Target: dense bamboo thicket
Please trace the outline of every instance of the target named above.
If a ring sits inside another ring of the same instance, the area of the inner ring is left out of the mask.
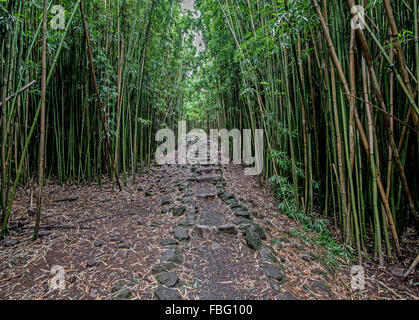
[[[310,217],[314,211],[330,219],[340,229],[345,243],[356,249],[360,262],[363,255],[374,253],[382,265],[384,257],[400,256],[400,236],[410,223],[418,225],[418,120],[417,83],[419,67],[417,1],[331,1],[321,0],[292,1],[228,0],[208,1],[200,0],[198,7],[202,13],[201,24],[207,46],[207,62],[204,74],[206,81],[198,73],[196,86],[209,89],[206,93],[207,117],[202,120],[221,127],[234,128],[261,128],[265,130],[265,179],[269,180],[283,202],[282,209],[295,217]],[[362,29],[351,29],[351,9],[355,4],[364,6],[366,27]]]
[[[16,188],[21,185],[42,186],[44,178],[56,178],[61,183],[68,181],[80,183],[92,181],[100,182],[104,173],[108,174],[122,184],[151,162],[155,131],[166,125],[171,125],[178,113],[177,107],[181,94],[179,83],[184,75],[184,60],[188,55],[188,44],[192,41],[183,35],[189,23],[187,16],[182,16],[178,0],[159,2],[155,0],[133,1],[124,0],[84,1],[41,1],[12,0],[1,3],[1,108],[2,112],[1,121],[1,191],[2,233],[6,233]],[[51,22],[60,23],[53,9],[56,4],[65,8],[64,28],[54,29]]]
[[[215,128],[264,129],[265,140],[263,181],[279,196],[282,211],[321,230],[328,226],[313,222],[319,215],[332,222],[346,244],[354,248],[361,263],[363,255],[374,255],[380,262],[401,255],[400,237],[409,226],[419,227],[418,120],[419,37],[417,0],[341,0],[196,0],[195,6],[201,13],[198,19],[182,14],[179,0],[94,0],[84,1],[10,0],[0,4],[1,94],[1,215],[2,235],[6,234],[16,189],[23,185],[38,185],[38,213],[41,212],[42,186],[45,178],[56,178],[59,183],[100,181],[105,173],[119,185],[135,182],[135,174],[153,161],[154,133],[162,127],[176,128],[176,120],[187,119],[192,127]],[[56,30],[47,25],[54,16],[50,9],[58,3],[66,9],[64,29]],[[190,30],[203,30],[206,51],[195,55]],[[365,28],[351,28],[355,4],[365,7]]]

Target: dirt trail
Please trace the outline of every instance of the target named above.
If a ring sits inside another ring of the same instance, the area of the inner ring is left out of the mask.
[[[50,181],[46,186],[41,238],[34,243],[29,242],[33,218],[27,207],[29,200],[27,193],[20,192],[16,204],[11,237],[0,245],[0,299],[246,299],[385,299],[417,299],[417,288],[402,283],[387,269],[378,270],[375,265],[366,265],[366,291],[355,292],[350,289],[350,268],[331,269],[327,262],[327,254],[323,247],[304,243],[291,232],[297,225],[278,211],[276,199],[260,186],[257,177],[243,175],[243,167],[236,165],[157,165],[136,179],[136,184],[128,183],[123,192],[116,192],[110,182],[88,186],[58,185]],[[50,271],[55,264],[65,269],[65,290],[51,290],[50,283],[53,276]]]

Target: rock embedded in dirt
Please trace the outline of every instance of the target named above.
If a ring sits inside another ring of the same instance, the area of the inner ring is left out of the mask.
[[[248,211],[244,210],[233,210],[235,211],[235,215],[238,217],[250,218],[250,213]]]
[[[158,274],[155,277],[159,284],[164,285],[168,287],[173,287],[178,283],[179,279],[178,274],[177,276],[176,272],[166,272]]]
[[[211,245],[211,249],[213,252],[220,249],[221,247],[221,245],[220,244],[215,242],[216,243],[212,243]]]
[[[17,245],[19,242],[20,241],[16,239],[12,239],[8,238],[9,239],[4,239],[2,242],[3,246],[6,247],[11,247]]]
[[[285,243],[290,243],[290,240],[289,239],[285,237],[281,237],[280,239],[279,237],[279,241]]]
[[[284,275],[277,267],[272,264],[265,263],[262,267],[262,269],[265,275],[270,278],[280,281],[284,280]]]
[[[160,261],[163,262],[172,262],[178,264],[179,264],[182,262],[182,258],[178,252],[178,251],[175,245],[175,248],[169,248],[165,251],[162,253]]]
[[[187,182],[183,183],[179,185],[179,190],[182,191],[188,188],[190,184]]]
[[[149,197],[154,195],[153,191],[151,190],[146,190],[145,192],[145,196]]]
[[[188,227],[194,226],[195,224],[194,219],[188,219],[184,221],[178,223],[177,226]]]
[[[281,289],[281,283],[271,279],[268,280],[270,281],[268,281],[271,286],[273,290],[278,291],[282,290]]]
[[[264,219],[264,215],[261,214],[255,211],[251,213],[252,216],[258,219]]]
[[[326,273],[323,269],[319,268],[314,268],[313,270],[312,268],[312,273],[320,275],[327,279],[328,278],[327,275],[327,271]]]
[[[173,238],[169,238],[171,237],[163,239],[162,239],[159,244],[162,246],[176,245],[179,243]]]
[[[316,260],[315,257],[312,256],[308,254],[303,254],[300,256],[304,261],[308,262],[312,262],[310,261]]]
[[[311,291],[319,291],[323,292],[326,296],[330,297],[332,296],[332,292],[327,284],[322,281],[318,280],[314,282],[313,288],[314,290]]]
[[[157,274],[170,271],[176,268],[176,265],[173,263],[161,263],[152,267],[151,270],[152,274]]]
[[[157,287],[155,291],[155,295],[158,300],[181,300],[181,296],[180,295],[176,289],[169,288],[162,285],[161,285]]]
[[[137,223],[140,227],[141,226],[145,225],[145,224],[142,220],[138,220]]]
[[[226,192],[227,193],[223,193],[219,194],[219,197],[224,201],[228,200],[233,199],[235,198],[234,194]]]
[[[277,300],[300,300],[294,296],[289,292],[283,292],[278,298]]]
[[[51,235],[51,239],[56,239],[60,237],[61,235],[61,233],[57,232],[56,232]],[[18,228],[16,232],[19,232],[21,231],[18,231]]]
[[[198,213],[197,212],[196,208],[190,208],[186,210],[185,213],[187,216],[194,216]]]
[[[208,175],[203,175],[196,177],[196,181],[199,182],[212,182],[217,181],[220,177],[221,176],[210,174],[206,174]]]
[[[395,276],[401,278],[403,278],[404,274],[404,270],[401,268],[396,266],[392,266],[391,268],[390,266],[390,272]]]
[[[234,224],[236,225],[247,224],[249,225],[253,222],[249,219],[244,217],[235,217],[230,221]]]
[[[97,289],[95,288],[91,288],[89,292],[89,297],[93,299],[96,299],[99,295],[99,293]]]
[[[115,283],[111,289],[112,294],[113,293],[117,293],[116,292],[120,291],[125,288],[126,284],[125,281],[117,281],[119,282]]]
[[[252,199],[246,199],[248,200],[243,200],[253,206],[256,206],[255,201]]]
[[[255,223],[253,223],[250,228],[254,230],[258,235],[259,233],[260,238],[263,240],[267,239],[266,238],[266,235],[264,229],[259,225]]]
[[[223,233],[230,234],[236,234],[238,233],[236,228],[234,224],[230,223],[226,224],[225,224],[218,227],[218,231]]]
[[[261,260],[263,261],[276,263],[277,261],[277,260],[272,251],[270,248],[264,245],[263,245],[258,249],[258,253]]]
[[[95,266],[97,262],[96,262],[95,258],[91,257],[87,260],[86,264],[88,268]]]
[[[205,193],[198,194],[197,197],[203,199],[212,199],[216,197],[216,193],[214,192],[203,192]]]
[[[300,245],[295,243],[291,245],[291,247],[299,251],[300,251],[304,248]]]
[[[51,235],[51,231],[39,231],[38,234],[39,237],[43,237]]]
[[[117,295],[111,299],[118,300],[123,300],[132,298],[132,294],[130,290],[127,287],[127,285],[125,281],[121,280],[114,284],[112,288],[111,287],[111,292]]]
[[[180,201],[184,204],[194,205],[195,203],[196,202],[192,199],[188,198],[184,198]]]
[[[184,206],[180,206],[176,207],[172,207],[171,210],[173,215],[175,216],[179,216],[183,215],[186,209],[186,207]]]
[[[213,233],[217,231],[217,227],[215,226],[199,225],[199,224],[195,226],[195,230],[196,234],[200,237],[203,237],[211,233]]]
[[[241,205],[236,201],[236,202],[232,203],[230,206],[231,209],[235,211],[248,211],[248,207]]]
[[[179,240],[189,240],[190,238],[189,232],[186,228],[182,227],[176,227],[174,231],[174,237]]]
[[[262,240],[259,234],[252,228],[248,228],[246,231],[245,236],[246,243],[248,247],[254,250],[258,250],[259,248],[262,244]]]
[[[172,199],[169,197],[165,197],[167,198],[163,198],[161,202],[161,204],[162,206],[169,205],[172,203]]]
[[[130,249],[130,244],[126,243],[122,243],[118,245],[117,244],[117,248],[122,249]]]
[[[99,240],[95,240],[93,244],[94,244],[95,247],[99,247],[102,246],[102,241]]]
[[[183,199],[184,198],[190,197],[194,195],[194,192],[191,190],[186,190],[182,195]]]
[[[125,300],[130,299],[132,298],[132,294],[130,290],[126,288],[124,289],[120,292],[119,292],[115,298],[117,300]]]

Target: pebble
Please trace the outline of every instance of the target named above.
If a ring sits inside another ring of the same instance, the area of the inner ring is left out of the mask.
[[[97,247],[103,246],[102,245],[102,241],[98,240],[95,240],[94,242],[94,246]]]

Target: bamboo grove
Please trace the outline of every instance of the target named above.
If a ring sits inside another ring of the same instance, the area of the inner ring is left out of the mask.
[[[176,107],[181,96],[179,82],[183,79],[186,62],[192,40],[183,34],[190,23],[187,16],[182,16],[179,1],[165,1],[147,0],[141,1],[119,0],[78,1],[11,0],[1,3],[1,104],[1,155],[1,213],[2,236],[6,235],[16,189],[21,186],[38,187],[42,190],[44,177],[57,179],[59,183],[71,182],[82,183],[94,181],[100,183],[104,173],[122,184],[126,184],[131,176],[135,183],[135,172],[140,172],[152,162],[153,133],[164,125],[171,125],[178,113]],[[61,5],[65,10],[64,29],[53,29],[51,24],[57,12],[52,11],[55,5]],[[39,212],[42,194],[38,194]]]
[[[292,215],[312,219],[320,216],[332,222],[345,244],[354,248],[360,264],[363,256],[373,255],[381,263],[402,254],[400,239],[407,228],[413,226],[418,230],[419,184],[418,164],[419,156],[418,116],[419,40],[417,0],[392,1],[388,0],[195,0],[195,7],[201,13],[197,19],[181,13],[180,0],[61,0],[11,0],[0,2],[1,96],[1,213],[2,235],[6,235],[16,189],[22,186],[38,186],[38,225],[44,179],[53,177],[60,183],[100,182],[106,174],[119,186],[134,182],[136,175],[153,161],[154,133],[163,126],[175,129],[177,120],[186,119],[191,127],[213,128],[264,129],[265,149],[263,181],[279,197],[281,210]],[[56,31],[46,24],[53,16],[51,8],[58,4],[66,8],[65,28]],[[351,22],[358,17],[353,5],[362,5],[365,9],[365,28],[351,28]],[[193,35],[198,29],[203,33],[206,50],[197,54],[192,43]]]
[[[419,59],[417,1],[364,1],[288,0],[274,1],[226,0],[208,1],[200,0],[197,7],[202,12],[201,25],[207,46],[207,63],[196,79],[196,87],[209,88],[205,100],[208,108],[205,126],[260,128],[265,129],[265,177],[283,203],[282,210],[311,217],[314,212],[330,219],[340,231],[344,242],[355,248],[360,264],[363,256],[372,254],[383,264],[384,259],[401,255],[400,237],[409,225],[415,225],[418,231],[418,154],[418,87]],[[351,21],[359,16],[352,9],[354,5],[363,5],[365,12],[365,29],[352,29]]]

